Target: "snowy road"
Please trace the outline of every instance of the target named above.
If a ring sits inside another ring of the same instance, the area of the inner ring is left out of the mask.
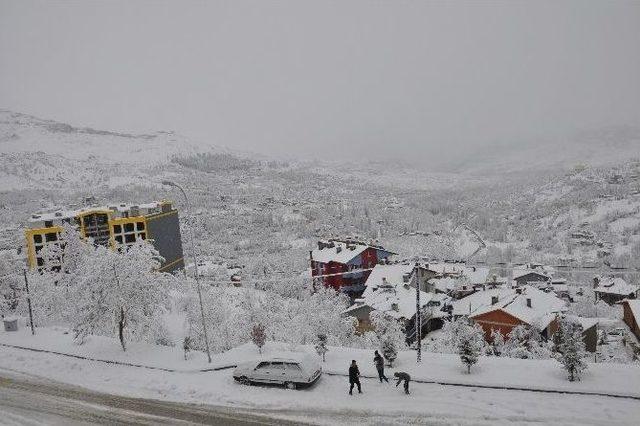
[[[147,399],[130,398],[90,391],[85,389],[52,381],[39,379],[21,374],[0,371],[0,425],[47,425],[126,424],[145,425],[210,424],[236,426],[245,425],[274,425],[289,424],[289,422],[226,407],[176,403]]]
[[[364,394],[350,397],[346,394],[346,384],[343,378],[324,376],[315,388],[301,391],[287,391],[274,388],[235,386],[253,400],[269,400],[284,395],[297,402],[266,408],[228,407],[193,404],[112,395],[15,372],[0,369],[0,423],[4,425],[132,424],[146,425],[159,424],[212,424],[225,425],[270,424],[348,424],[393,425],[416,424],[441,425],[550,424],[559,425],[631,425],[640,415],[640,402],[598,397],[568,395],[562,396],[518,391],[482,390],[434,385],[415,384],[410,398],[404,395],[392,385],[380,384],[373,380],[363,379]],[[328,397],[339,403],[337,409],[329,409],[323,402]],[[214,373],[217,378],[227,373]]]

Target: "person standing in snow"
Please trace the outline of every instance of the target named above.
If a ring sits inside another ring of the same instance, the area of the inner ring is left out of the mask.
[[[409,394],[409,383],[411,379],[409,374],[408,374],[404,372],[397,372],[393,374],[397,380],[396,387],[403,381],[404,381],[404,390],[406,394]]]
[[[385,376],[384,371],[384,361],[383,357],[379,354],[377,350],[376,350],[374,354],[374,363],[378,373],[380,382],[382,383],[384,379],[388,384],[389,381],[387,377]]]
[[[355,360],[352,360],[351,366],[349,368],[349,377],[350,387],[349,394],[352,395],[352,390],[353,392],[354,385],[357,385],[358,391],[360,393],[362,393],[360,381],[359,379],[360,375],[359,369],[357,365]]]

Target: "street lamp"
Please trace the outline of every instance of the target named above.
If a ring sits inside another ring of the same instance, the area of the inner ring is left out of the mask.
[[[206,350],[209,364],[211,362],[211,357],[204,311],[203,301],[202,297],[198,271],[198,264],[193,227],[189,227],[193,261],[194,261],[194,271],[201,314],[203,331],[204,333]],[[182,194],[185,200],[186,207],[190,210],[190,203],[185,191],[180,185],[168,180],[163,180],[161,184],[177,188]]]

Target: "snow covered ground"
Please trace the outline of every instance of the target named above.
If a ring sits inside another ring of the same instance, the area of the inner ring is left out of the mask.
[[[375,379],[363,379],[363,395],[347,395],[348,385],[345,377],[326,374],[311,389],[295,391],[268,387],[249,387],[237,384],[232,380],[230,369],[212,372],[198,372],[208,366],[202,354],[193,354],[189,361],[183,361],[181,349],[132,344],[127,354],[121,352],[116,341],[108,338],[94,338],[85,346],[72,345],[70,336],[63,334],[62,329],[38,329],[35,338],[26,330],[16,333],[0,332],[0,343],[19,345],[69,352],[73,354],[182,370],[177,373],[117,365],[50,354],[0,347],[0,369],[23,372],[100,391],[131,396],[266,410],[282,414],[306,413],[310,423],[335,424],[465,424],[635,424],[640,413],[640,401],[632,399],[453,386],[413,383],[411,396],[407,396],[391,384],[381,384]],[[388,377],[398,370],[407,371],[416,379],[487,385],[503,385],[564,390],[626,394],[640,396],[640,368],[634,365],[592,364],[581,382],[567,383],[563,372],[555,361],[538,361],[497,358],[482,358],[470,376],[465,373],[456,356],[425,353],[421,365],[415,364],[415,352],[401,352],[396,368],[387,370]],[[357,359],[363,376],[375,376],[371,351],[331,347],[323,366],[326,373],[345,373],[350,359]],[[229,365],[258,356],[256,348],[248,344],[214,356],[213,366]],[[267,353],[284,349],[313,350],[309,347],[296,347],[271,343],[265,348]]]

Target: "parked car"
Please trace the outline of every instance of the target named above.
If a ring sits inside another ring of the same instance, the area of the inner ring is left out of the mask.
[[[625,329],[622,327],[618,327],[608,331],[608,334],[611,336],[618,336],[623,337],[625,333]]]
[[[241,364],[236,367],[233,373],[234,379],[243,384],[271,384],[282,385],[290,389],[302,388],[310,386],[318,380],[322,373],[322,369],[319,360],[312,355],[304,353],[289,353],[282,355],[265,357]]]

